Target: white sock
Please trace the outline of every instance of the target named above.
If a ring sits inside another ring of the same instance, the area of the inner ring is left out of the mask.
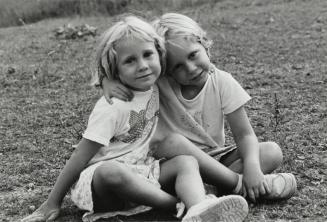
[[[235,194],[240,194],[241,192],[242,186],[242,182],[243,176],[239,174],[238,175],[238,180],[237,184],[233,190],[232,192]]]

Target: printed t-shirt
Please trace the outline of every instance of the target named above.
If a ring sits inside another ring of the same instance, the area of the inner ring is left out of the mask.
[[[101,97],[96,104],[89,118],[88,125],[82,137],[101,144],[104,145],[89,162],[89,165],[99,161],[117,158],[124,160],[127,163],[134,164],[146,158],[149,151],[149,142],[156,129],[158,119],[159,99],[158,89],[156,86],[145,92],[134,91],[135,98],[132,101],[128,102],[113,98],[113,105],[109,104],[104,97]]]

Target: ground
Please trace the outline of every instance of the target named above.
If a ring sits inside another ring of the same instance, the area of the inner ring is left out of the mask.
[[[279,202],[250,204],[250,212],[246,221],[327,221],[327,106],[327,2],[323,0],[308,1],[304,0],[245,0],[239,1],[231,0],[198,6],[197,8],[180,11],[199,21],[215,42],[211,52],[213,61],[220,69],[230,72],[254,98],[246,107],[253,126],[260,141],[273,140],[281,146],[284,154],[283,166],[276,171],[295,173],[298,183],[298,191],[295,196],[288,200]],[[0,221],[17,221],[30,213],[44,201],[61,169],[73,150],[72,145],[76,144],[80,138],[90,112],[101,92],[89,85],[90,75],[94,67],[93,62],[97,38],[90,36],[74,39],[62,39],[55,37],[54,30],[65,24],[80,25],[84,23],[98,27],[99,34],[113,22],[111,17],[54,19],[20,27],[0,28],[0,102],[1,106],[0,145]],[[102,221],[164,221],[175,220],[172,216],[153,211],[148,213],[132,217],[118,217]],[[67,196],[59,221],[80,221],[82,213],[74,207]],[[147,16],[154,15],[148,12]]]

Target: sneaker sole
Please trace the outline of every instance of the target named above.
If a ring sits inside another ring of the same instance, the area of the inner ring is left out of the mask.
[[[202,222],[241,222],[245,219],[248,214],[248,205],[246,201],[243,197],[236,195],[229,195],[227,196],[221,197],[219,198],[220,200],[217,204],[201,213],[201,214],[191,218],[187,221]]]

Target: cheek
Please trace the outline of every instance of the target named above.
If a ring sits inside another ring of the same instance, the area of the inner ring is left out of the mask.
[[[203,68],[208,69],[209,69],[210,65],[210,58],[209,60],[208,56],[203,56],[205,57],[202,57],[201,61]]]
[[[159,58],[158,60],[156,60],[152,61],[151,65],[153,69],[158,70],[160,74],[162,68],[161,65]]]
[[[185,74],[182,72],[176,72],[178,73],[174,73],[170,76],[177,81],[177,82],[182,83],[185,81]]]

